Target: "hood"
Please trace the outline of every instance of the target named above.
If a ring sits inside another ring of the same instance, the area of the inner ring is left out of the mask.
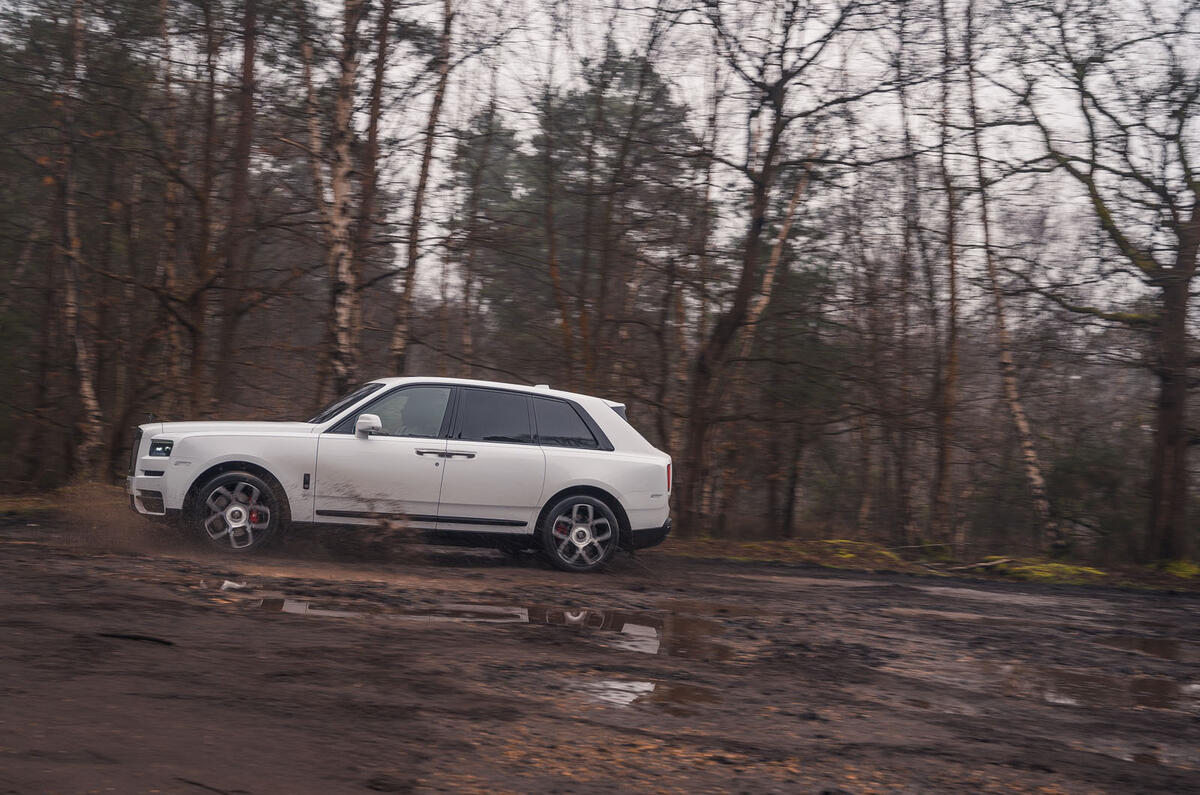
[[[157,436],[180,436],[200,434],[310,434],[319,426],[303,422],[227,421],[186,421],[158,423],[153,424],[161,427],[153,433]]]

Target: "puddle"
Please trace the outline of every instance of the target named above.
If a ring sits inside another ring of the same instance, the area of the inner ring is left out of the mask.
[[[723,575],[729,578],[760,582],[779,583],[794,586],[813,586],[822,590],[831,587],[858,588],[876,588],[884,584],[877,581],[843,579],[835,577],[812,577],[799,575],[777,574],[773,575],[763,574],[739,574]]]
[[[743,605],[712,601],[675,599],[661,600],[654,603],[655,607],[672,613],[702,616],[731,617],[746,617],[767,615],[768,611],[755,606]]]
[[[620,706],[628,706],[654,691],[655,683],[644,681],[604,680],[580,685],[579,689],[591,700],[601,703],[612,704]]]
[[[356,617],[356,613],[348,611],[333,610],[316,608],[306,602],[296,600],[280,599],[263,599],[260,606],[264,609],[292,614],[342,618],[349,617]]]
[[[1200,684],[1182,684],[1169,679],[1148,676],[1114,677],[1073,670],[1005,665],[999,668],[1002,692],[1006,695],[1039,700],[1047,704],[1076,707],[1081,706],[1113,709],[1142,707],[1160,709],[1174,709],[1192,712],[1200,711]]]
[[[1127,636],[1114,636],[1096,640],[1100,645],[1137,652],[1167,660],[1192,663],[1200,661],[1200,651],[1194,645],[1171,639]]]
[[[620,706],[630,706],[636,703],[654,704],[666,707],[668,711],[687,715],[686,707],[717,702],[720,698],[710,688],[672,682],[609,679],[581,684],[576,688],[592,701]]]
[[[1002,622],[1006,620],[978,613],[947,611],[929,609],[896,607],[880,609],[880,614],[908,618],[933,618],[948,621],[971,622]]]
[[[1136,765],[1172,768],[1191,771],[1200,766],[1200,748],[1179,737],[1160,737],[1151,743],[1142,742],[1134,743],[1127,737],[1111,735],[1100,735],[1067,740],[1065,744],[1075,750],[1102,755]]]
[[[1066,595],[1040,595],[1004,590],[981,590],[963,587],[931,586],[913,586],[918,590],[945,599],[950,602],[959,599],[964,599],[1033,607],[1061,607],[1065,605],[1086,609],[1096,613],[1108,614],[1113,612],[1112,607],[1101,600],[1085,597]]]
[[[678,614],[656,615],[631,611],[586,609],[566,609],[543,606],[519,606],[476,604],[446,604],[428,607],[360,608],[353,611],[317,607],[307,600],[280,598],[267,598],[258,603],[261,609],[274,612],[334,618],[352,618],[384,615],[403,620],[420,620],[436,622],[497,623],[532,624],[563,627],[589,637],[609,647],[647,654],[720,661],[732,659],[733,649],[712,639],[725,631],[720,622]]]

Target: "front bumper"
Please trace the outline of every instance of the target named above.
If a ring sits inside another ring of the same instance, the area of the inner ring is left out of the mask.
[[[162,477],[127,476],[126,490],[129,496],[131,510],[140,514],[155,517],[162,517],[167,515],[163,493],[161,489]]]
[[[670,533],[672,526],[672,520],[668,517],[661,527],[645,529],[636,529],[631,531],[632,548],[636,550],[655,546],[662,543]]]

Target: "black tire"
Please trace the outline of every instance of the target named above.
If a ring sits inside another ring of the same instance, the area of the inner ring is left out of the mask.
[[[199,536],[223,551],[235,554],[252,553],[266,546],[288,521],[287,508],[279,486],[256,475],[245,471],[230,471],[216,475],[205,483],[195,494],[189,524],[198,532]]]
[[[605,501],[586,495],[570,495],[555,502],[545,514],[538,532],[543,554],[559,569],[574,572],[586,572],[598,570],[614,555],[620,544],[620,525],[612,508]]]

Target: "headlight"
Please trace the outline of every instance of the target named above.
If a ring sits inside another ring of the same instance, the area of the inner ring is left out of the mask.
[[[152,441],[149,452],[150,456],[166,457],[170,456],[174,441],[166,440],[164,441]]]

